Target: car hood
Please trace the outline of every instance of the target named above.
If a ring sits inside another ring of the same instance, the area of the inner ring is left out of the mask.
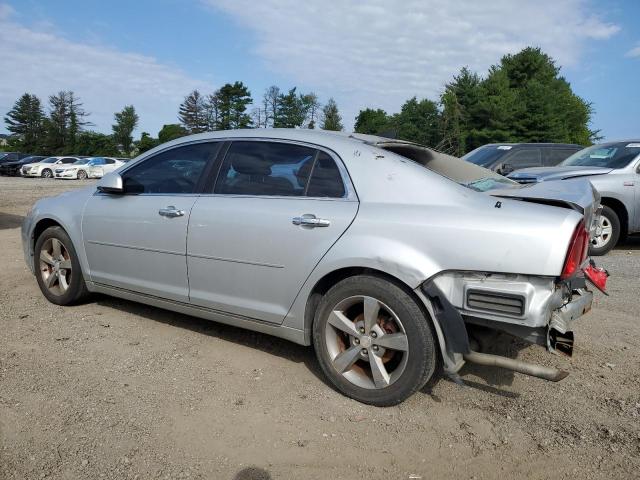
[[[572,182],[546,182],[523,185],[519,188],[509,188],[489,191],[488,194],[497,197],[510,198],[525,201],[569,208],[573,209],[583,214],[585,218],[585,223],[593,236],[594,235],[600,207],[600,194],[586,178],[577,178]]]
[[[518,170],[507,177],[522,183],[532,183],[553,180],[560,180],[577,177],[607,174],[614,169],[603,167],[567,166],[561,166],[557,167],[550,167],[528,168]]]

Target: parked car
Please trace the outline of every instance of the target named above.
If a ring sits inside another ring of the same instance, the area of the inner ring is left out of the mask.
[[[512,179],[524,184],[554,181],[562,181],[562,188],[570,188],[570,183],[587,178],[599,192],[603,208],[596,237],[593,239],[590,251],[592,255],[604,255],[614,247],[620,239],[629,234],[640,233],[640,139],[630,141],[610,142],[588,147],[572,155],[555,168],[524,169],[509,175]]]
[[[36,163],[45,158],[47,158],[43,156],[28,156],[16,161],[11,161],[5,162],[0,164],[0,175],[11,176],[19,176],[22,166],[31,163]]]
[[[29,177],[37,177],[52,178],[54,174],[54,171],[57,167],[71,164],[78,160],[78,157],[65,156],[51,156],[53,157],[48,157],[36,163],[24,165],[21,169],[22,176]]]
[[[17,161],[29,155],[27,154],[26,154],[18,152],[0,152],[0,164],[7,162],[12,162]]]
[[[558,164],[574,153],[584,148],[583,146],[572,144],[540,143],[502,143],[500,144],[487,144],[472,151],[463,156],[464,160],[489,169],[503,175],[507,175],[515,170],[531,167],[554,166]]]
[[[572,353],[572,323],[589,310],[593,298],[587,280],[604,289],[607,274],[587,261],[587,245],[597,222],[598,197],[587,181],[577,182],[565,190],[547,189],[545,183],[526,187],[486,169],[413,143],[365,135],[294,129],[217,131],[181,138],[152,149],[88,187],[36,202],[21,228],[25,258],[44,296],[55,305],[70,305],[94,291],[282,337],[304,345],[313,345],[322,369],[336,389],[360,401],[381,406],[399,403],[427,383],[439,363],[453,377],[465,361],[503,367],[557,382],[568,373],[477,351],[476,331],[507,332],[556,352]]]
[[[109,157],[86,157],[77,160],[71,164],[61,166],[54,170],[54,177],[60,179],[79,179],[83,180],[89,178],[101,178],[104,174],[114,170],[124,163]]]

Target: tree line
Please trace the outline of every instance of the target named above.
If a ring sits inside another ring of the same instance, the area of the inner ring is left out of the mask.
[[[549,142],[589,144],[598,139],[598,131],[590,129],[593,106],[575,94],[553,60],[538,48],[529,47],[516,54],[506,55],[482,77],[465,67],[446,85],[437,100],[412,98],[405,102],[398,113],[390,114],[381,109],[361,109],[355,119],[354,131],[361,133],[375,134],[417,142],[454,155],[460,156],[486,143],[505,142]],[[327,130],[343,130],[342,118],[335,100],[331,97],[323,106],[314,92],[301,93],[294,87],[285,91],[274,85],[266,89],[261,99],[255,102],[248,88],[240,80],[203,95],[198,89],[190,92],[178,108],[177,122],[164,125],[155,138],[145,131],[135,142],[132,136],[139,119],[132,105],[125,106],[122,111],[115,113],[111,135],[89,130],[88,114],[74,92],[62,91],[49,97],[47,113],[38,96],[27,93],[21,96],[5,117],[6,128],[11,132],[10,147],[31,153],[56,154],[103,155],[112,156],[138,154],[167,141],[186,135],[210,131],[244,128],[319,128]]]
[[[384,110],[367,108],[360,111],[355,120],[354,130],[361,133],[380,134],[417,142],[456,156],[460,156],[486,143],[519,142],[539,142],[572,143],[588,145],[601,138],[598,131],[590,128],[593,111],[592,105],[574,93],[553,59],[537,48],[528,47],[516,54],[505,55],[497,65],[492,65],[484,78],[465,67],[445,86],[438,100],[410,98],[402,106],[399,113],[389,115]]]

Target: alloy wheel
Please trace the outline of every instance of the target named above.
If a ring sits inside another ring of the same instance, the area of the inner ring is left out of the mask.
[[[40,273],[42,277],[43,283],[52,294],[59,296],[64,294],[69,288],[71,282],[72,268],[71,258],[68,250],[62,242],[56,238],[50,238],[42,244],[39,257]]]
[[[51,178],[53,174],[52,175],[52,171],[48,169],[45,169],[42,173],[42,177],[47,178]]]
[[[77,178],[81,180],[85,180],[87,177],[87,173],[83,170],[79,170],[77,174]]]
[[[404,328],[397,314],[381,301],[369,296],[352,296],[341,301],[331,310],[325,332],[326,346],[332,366],[346,379],[353,384],[362,388],[373,389],[381,389],[389,386],[399,379],[407,366],[408,356],[408,339]]]
[[[613,232],[613,228],[611,223],[609,219],[605,216],[601,214],[598,227],[599,234],[592,241],[592,246],[599,249],[606,246],[610,241],[612,237]]]

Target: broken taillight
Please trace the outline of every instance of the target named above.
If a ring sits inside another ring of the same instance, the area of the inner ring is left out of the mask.
[[[562,280],[572,277],[579,269],[586,258],[589,245],[589,233],[586,229],[583,221],[581,221],[576,228],[573,234],[568,251],[561,275]]]
[[[606,291],[606,285],[609,274],[605,268],[597,267],[592,259],[587,267],[583,268],[586,278],[597,288],[602,292],[608,295]]]

